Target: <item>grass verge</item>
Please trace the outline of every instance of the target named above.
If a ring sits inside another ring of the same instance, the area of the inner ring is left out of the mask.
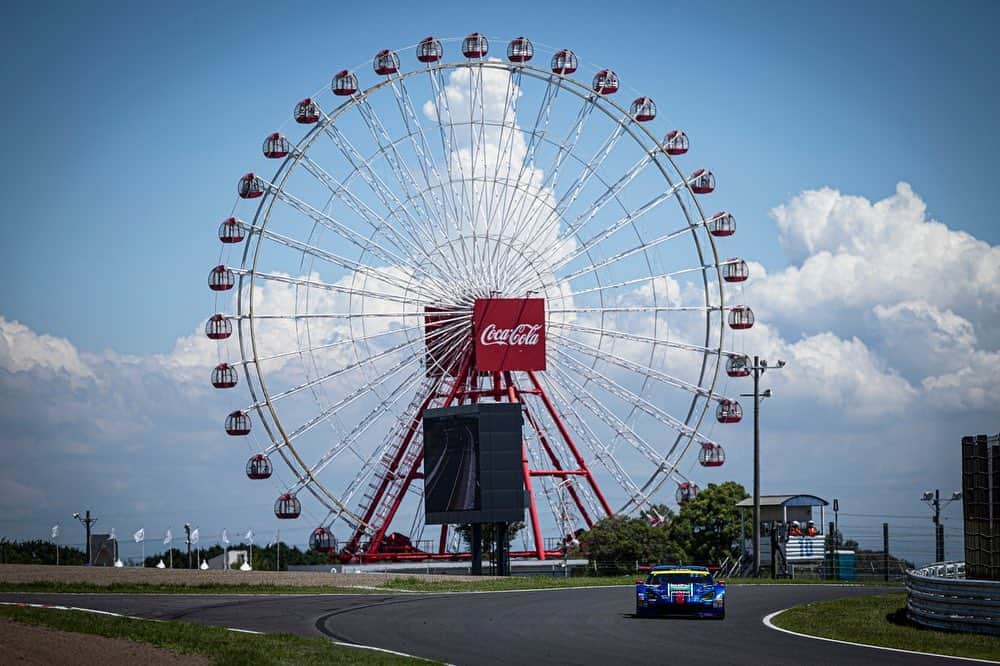
[[[955,633],[925,629],[909,623],[905,616],[906,592],[896,592],[883,595],[857,597],[805,604],[791,609],[773,618],[773,623],[784,629],[817,636],[872,645],[947,655],[995,660],[1000,660],[1000,642],[994,637],[984,635]]]
[[[20,583],[0,582],[0,593],[31,593],[142,594],[326,594],[334,593],[357,594],[409,591],[431,593],[455,592],[503,591],[533,589],[554,589],[568,587],[631,585],[642,576],[623,576],[581,577],[485,577],[477,581],[456,581],[428,580],[412,577],[399,577],[386,582],[377,588],[367,588],[336,586],[305,586],[258,584],[222,584],[208,583],[196,585],[117,583],[102,585],[90,583],[71,583],[44,581]],[[729,579],[727,584],[828,584],[828,581],[808,580]],[[876,581],[867,584],[883,586],[888,584]]]
[[[0,606],[0,616],[19,622],[48,627],[65,631],[144,642],[182,654],[196,654],[206,656],[213,664],[241,666],[248,664],[324,664],[407,665],[434,663],[375,651],[348,648],[335,645],[325,639],[300,637],[287,634],[249,634],[233,632],[225,629],[177,622],[157,622],[105,616],[82,612],[10,606]]]

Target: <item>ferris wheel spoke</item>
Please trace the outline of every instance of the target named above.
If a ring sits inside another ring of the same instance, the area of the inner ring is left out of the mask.
[[[515,142],[515,138],[520,132],[517,121],[519,95],[513,93],[520,90],[522,75],[521,70],[516,70],[507,76],[507,92],[504,99],[504,106],[499,125],[498,147],[494,164],[494,176],[498,178],[502,169],[506,167],[504,179],[509,181],[513,163],[513,150]],[[496,181],[492,187],[486,214],[487,223],[492,223],[499,211],[499,205],[496,199]],[[508,111],[510,111],[510,120],[508,123]],[[484,124],[488,124],[484,117]]]
[[[614,312],[629,313],[652,312],[667,312],[671,311],[682,312],[686,311],[699,312],[709,312],[721,309],[717,306],[657,306],[621,306],[560,308],[549,309],[549,313],[575,313],[592,312],[607,313]]]
[[[664,384],[677,388],[708,398],[712,398],[714,393],[701,387],[668,374],[629,360],[605,350],[600,349],[561,334],[553,334],[552,338],[562,342],[579,352],[598,360],[606,360],[624,369],[639,373],[649,378],[654,379]]]
[[[357,452],[355,448],[359,438],[384,416],[391,413],[394,406],[403,396],[414,393],[417,386],[425,382],[424,372],[418,367],[406,377],[382,400],[369,413],[359,420],[357,424],[350,432],[325,454],[309,469],[313,475],[318,475],[338,457],[346,451],[352,451],[362,462],[365,458]]]
[[[556,268],[566,264],[582,254],[593,248],[627,226],[633,223],[675,195],[682,186],[675,186],[658,195],[635,210],[629,213],[586,241],[573,252],[562,258]],[[679,232],[674,234],[670,234],[659,238],[655,244],[658,244],[677,236]],[[652,245],[648,243],[635,250],[646,249]],[[580,224],[574,231],[574,236],[584,224]],[[624,257],[618,257],[613,259],[617,261]]]
[[[393,190],[376,171],[369,160],[364,157],[338,128],[328,122],[323,128],[326,135],[386,209],[390,210],[399,205],[399,198]],[[406,233],[419,248],[431,242],[431,231],[426,224],[413,216],[409,208],[399,210],[402,215],[390,215],[398,227]],[[385,152],[380,148],[378,154]]]
[[[588,379],[600,385],[602,389],[617,397],[627,404],[637,408],[673,430],[687,437],[697,438],[701,440],[706,439],[694,429],[650,402],[641,395],[627,388],[593,368],[588,364],[581,362],[571,355],[557,348],[555,353],[577,372],[584,373]],[[667,453],[668,458],[673,451]]]
[[[424,299],[432,301],[439,298],[442,293],[446,293],[440,287],[435,291],[427,291],[421,283],[414,283],[403,280],[398,276],[367,264],[338,255],[310,244],[267,229],[256,228],[256,232],[262,237],[290,248],[320,259],[346,270],[362,274],[385,284],[400,288],[405,293],[412,293],[421,295]]]
[[[338,220],[308,204],[290,193],[285,189],[280,189],[260,179],[270,187],[275,197],[290,207],[354,245],[364,252],[368,252],[392,265],[404,266],[422,274],[430,280],[436,280],[435,276],[430,275],[422,268],[422,264],[417,257],[402,257],[390,251],[372,239],[360,234]]]
[[[443,158],[447,175],[447,193],[450,197],[454,213],[454,223],[457,232],[461,235],[462,210],[466,210],[465,205],[464,188],[462,192],[461,201],[456,201],[456,193],[453,185],[456,181],[452,166],[452,158],[455,142],[453,119],[448,111],[448,123],[443,120],[441,104],[444,93],[438,77],[434,72],[428,71],[432,92],[433,103],[442,149]],[[442,190],[442,195],[447,194]]]
[[[549,76],[547,81],[532,128],[527,134],[528,140],[525,151],[525,155],[521,161],[517,177],[514,182],[519,185],[524,179],[529,169],[533,172],[535,168],[535,159],[538,149],[542,144],[547,142],[547,135],[551,125],[552,109],[562,85],[553,85],[556,80],[554,76]],[[528,190],[523,190],[520,198],[516,192],[506,199],[500,218],[501,222],[500,235],[513,234],[507,230],[510,224],[515,224],[512,213],[515,209],[520,210],[524,196],[531,189],[538,190],[542,189],[534,186]]]
[[[378,360],[395,354],[421,343],[419,339],[404,342],[376,353],[361,360],[341,367],[336,370],[277,393],[268,395],[266,401],[251,406],[252,410],[268,404],[273,404],[307,389],[315,387],[333,379],[344,375],[365,365],[369,365]]]
[[[417,192],[423,190],[418,184],[408,166],[406,161],[400,153],[396,142],[389,135],[381,119],[366,96],[357,107],[370,131],[373,139],[380,149],[396,178],[398,184],[403,192]],[[430,206],[427,200],[421,196],[421,206],[415,211],[418,218],[424,216],[429,230],[442,228],[443,219],[443,211]]]
[[[539,189],[543,191],[550,189],[554,190],[558,182],[561,168],[566,159],[573,154],[580,139],[584,128],[594,109],[595,105],[586,97],[573,124],[570,128],[558,149],[552,165],[547,171]],[[523,197],[517,208],[513,209],[510,214],[521,222],[515,222],[512,232],[516,235],[524,233],[529,236],[529,244],[544,232],[544,224],[539,224],[538,216],[539,212],[537,207],[526,211],[523,208]]]
[[[397,101],[397,106],[402,117],[423,175],[424,182],[428,184],[428,193],[432,196],[436,206],[442,213],[442,220],[449,220],[454,226],[459,218],[458,210],[455,206],[454,197],[451,197],[451,208],[448,207],[446,198],[435,195],[437,190],[429,185],[442,182],[442,176],[433,157],[433,152],[423,126],[415,109],[404,79],[392,82],[391,86]],[[420,136],[420,142],[414,136],[414,130]]]
[[[546,217],[539,223],[531,224],[528,228],[535,228],[536,236],[562,216],[571,208],[590,181],[592,176],[598,172],[619,141],[625,134],[626,125],[618,122],[612,132],[589,160],[587,160],[574,181],[559,200],[554,209],[548,212]],[[533,242],[536,238],[531,238],[528,242]],[[616,190],[613,194],[617,194],[621,190]],[[563,241],[569,236],[563,236]]]
[[[436,392],[442,383],[443,375],[435,377],[425,378],[425,382],[414,396],[407,408],[398,416],[392,428],[388,429],[380,444],[374,447],[342,494],[345,504],[349,503],[363,486],[374,474],[381,467],[384,474],[391,474],[391,462],[402,440],[402,434],[412,421],[427,396]],[[368,507],[362,506],[362,511]]]
[[[550,244],[550,249],[555,249],[563,245],[572,237],[579,238],[580,230],[596,217],[604,207],[612,201],[616,200],[620,201],[619,196],[624,190],[649,164],[653,163],[652,155],[648,153],[641,158],[621,177],[606,188],[604,192],[594,199],[590,206],[576,217],[572,223],[568,224],[564,232],[558,235]],[[626,215],[614,224],[615,230],[644,214],[672,196],[677,186],[670,186],[665,192],[658,195],[634,212],[626,211]],[[591,240],[584,244],[585,248],[577,248],[575,252],[570,254],[570,258],[574,258],[584,253],[598,241]],[[564,265],[569,259],[563,259],[559,261],[559,266]]]
[[[301,154],[300,161],[305,170],[328,189],[335,199],[341,201],[366,222],[373,232],[383,234],[401,252],[421,253],[426,254],[419,239],[414,239],[411,235],[407,238],[397,232],[394,225],[387,225],[374,210],[354,194],[349,186],[333,177],[307,155]],[[352,173],[359,173],[356,168]]]
[[[410,366],[419,363],[419,357],[411,356],[408,360],[398,363],[387,371],[379,375],[374,379],[360,386],[344,397],[323,410],[317,415],[296,428],[286,436],[287,442],[292,442],[318,425],[326,421],[361,398],[367,395],[380,385]]]
[[[423,323],[414,326],[400,327],[381,332],[363,336],[349,337],[330,343],[319,345],[312,345],[304,347],[298,347],[293,350],[258,356],[251,359],[245,359],[229,363],[234,366],[242,366],[274,360],[313,353],[319,351],[324,351],[347,345],[353,346],[359,343],[365,343],[389,336],[396,336],[412,331],[421,331],[424,327]]]
[[[407,296],[401,293],[394,294],[366,289],[345,286],[331,283],[316,279],[304,278],[296,278],[282,274],[256,272],[252,273],[255,279],[261,279],[294,286],[333,292],[372,299],[378,301],[386,301],[407,304],[416,304],[421,305],[430,304],[430,300],[423,300],[414,296]],[[251,274],[251,271],[233,269],[236,274]]]
[[[575,434],[583,439],[592,453],[602,464],[619,486],[631,497],[639,497],[640,489],[623,467],[608,450],[591,428],[587,420],[582,417],[572,404],[575,399],[568,399],[566,394],[573,394],[562,387],[561,382],[552,377],[548,376],[541,382],[548,387],[548,391],[561,417],[565,420],[576,424]]]
[[[718,355],[726,355],[735,353],[705,346],[658,339],[653,337],[634,334],[608,328],[599,328],[584,326],[566,321],[554,321],[548,323],[548,327],[563,328],[597,336],[602,336],[645,343],[651,345],[673,348],[705,354]]]
[[[579,402],[615,433],[615,440],[621,438],[626,441],[658,469],[662,469],[666,461],[660,452],[635,432],[636,431],[610,410],[584,386],[572,378],[566,373],[557,369],[555,374],[573,390],[573,394],[579,398]],[[606,447],[613,453],[616,445],[613,439]]]
[[[441,124],[442,138],[447,147],[444,157],[449,176],[449,187],[454,188],[455,179],[452,169],[452,161],[454,160],[459,176],[458,181],[461,185],[460,210],[465,212],[464,216],[460,214],[457,220],[459,236],[462,241],[463,256],[468,262],[469,252],[465,240],[465,235],[462,231],[461,225],[470,221],[463,219],[471,208],[469,193],[466,191],[464,169],[461,158],[456,149],[459,143],[455,133],[455,120],[445,87],[442,81],[442,73],[440,69],[429,71],[435,104],[436,112],[440,125],[442,117],[441,104],[447,117],[447,139],[445,139],[445,126]]]
[[[581,276],[593,273],[601,269],[624,260],[638,253],[650,250],[672,239],[691,233],[692,229],[688,228],[669,233],[618,253],[600,261],[596,262],[563,276],[561,279],[568,282]],[[712,266],[698,266],[673,271],[648,278],[640,278],[633,280],[625,281],[605,287],[599,287],[594,289],[605,289],[626,286],[658,277],[667,277],[686,273],[706,270]],[[565,265],[569,261],[561,261],[554,271]],[[581,294],[586,292],[575,292]]]

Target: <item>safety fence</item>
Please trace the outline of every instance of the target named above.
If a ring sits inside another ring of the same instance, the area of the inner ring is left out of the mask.
[[[931,628],[972,633],[982,633],[1000,636],[1000,582],[964,579],[965,562],[942,562],[908,572],[906,585],[908,594],[907,613],[910,620],[918,624]]]

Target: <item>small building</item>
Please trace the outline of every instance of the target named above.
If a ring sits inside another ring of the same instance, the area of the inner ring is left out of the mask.
[[[242,549],[229,549],[223,553],[207,560],[208,565],[210,569],[214,570],[238,568],[248,561],[248,550]],[[224,560],[229,565],[224,567]]]
[[[777,523],[788,524],[793,521],[798,521],[803,525],[810,520],[816,520],[817,530],[822,534],[825,523],[825,508],[829,503],[825,500],[816,496],[807,494],[795,495],[760,495],[760,519],[762,527]],[[752,496],[735,504],[741,514],[741,522],[747,525],[747,531],[752,532],[752,515],[754,502]],[[813,515],[813,507],[819,506],[818,521]]]

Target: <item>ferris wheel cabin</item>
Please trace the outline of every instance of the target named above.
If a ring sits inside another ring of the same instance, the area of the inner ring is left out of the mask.
[[[722,265],[722,274],[724,281],[732,283],[746,281],[749,276],[749,270],[746,261],[736,258],[730,258],[727,262]]]
[[[595,76],[592,82],[592,90],[602,95],[607,95],[617,93],[619,86],[619,81],[617,75],[614,71],[605,69],[598,72]]]
[[[487,38],[479,33],[472,33],[466,37],[463,41],[462,51],[464,56],[468,59],[480,59],[486,57],[488,50],[488,42]]]
[[[330,553],[334,548],[334,541],[332,533],[329,529],[322,527],[315,528],[310,536],[309,543],[310,550],[315,552]]]
[[[416,53],[418,61],[422,63],[431,63],[440,61],[443,56],[443,49],[440,41],[430,36],[423,39],[417,46]]]
[[[639,122],[643,122],[652,121],[656,116],[656,106],[652,99],[648,97],[640,97],[633,101],[630,109],[630,113],[635,120]]]
[[[263,155],[267,158],[272,159],[278,159],[286,157],[291,151],[291,144],[284,136],[277,132],[269,135],[265,138],[262,148]]]
[[[701,449],[699,453],[699,464],[704,467],[717,467],[723,465],[725,460],[725,455],[722,446],[711,442],[702,442]]]
[[[238,410],[230,413],[227,417],[225,423],[225,429],[227,433],[232,436],[244,436],[249,434],[251,430],[251,423],[249,415],[242,411]]]
[[[280,519],[297,519],[301,513],[301,504],[297,497],[290,493],[282,493],[277,499],[274,505],[274,512],[276,517]]]
[[[358,81],[356,76],[350,71],[345,69],[340,71],[335,75],[331,84],[331,90],[335,96],[349,96],[354,94],[358,88]]]
[[[236,387],[238,380],[238,376],[235,368],[227,363],[220,363],[212,370],[211,381],[213,387],[220,389],[226,389]]]
[[[556,52],[551,61],[551,71],[556,74],[565,75],[572,74],[577,70],[578,62],[574,52],[570,50],[564,49]]]
[[[238,195],[244,199],[260,198],[264,193],[265,188],[263,182],[251,172],[244,175],[240,180],[238,184]]]
[[[310,98],[305,98],[297,103],[294,109],[293,114],[295,121],[300,124],[314,124],[318,122],[320,117],[320,111],[318,105]]]
[[[751,328],[754,323],[754,315],[751,309],[747,306],[735,306],[730,310],[728,323],[731,329],[738,330],[743,330]]]
[[[509,62],[522,63],[530,61],[533,56],[533,47],[529,39],[522,36],[511,41],[508,46],[507,53]]]
[[[728,356],[726,363],[726,372],[729,377],[745,377],[750,375],[749,360],[747,355],[732,354]]]
[[[689,149],[689,141],[687,136],[682,130],[671,130],[666,136],[664,142],[664,149],[666,153],[673,156],[680,155],[687,153]]]
[[[700,491],[700,488],[695,484],[691,482],[684,482],[679,484],[675,494],[675,499],[678,504],[682,506],[696,497]]]
[[[205,327],[206,336],[210,339],[215,340],[223,340],[229,338],[232,333],[232,326],[231,321],[222,314],[215,314],[207,320]]]
[[[735,232],[735,219],[733,215],[727,212],[720,212],[715,214],[712,218],[707,221],[707,227],[711,235],[715,237],[724,237],[733,235]]]
[[[223,265],[218,265],[211,270],[208,276],[208,286],[213,291],[226,291],[232,289],[235,284],[235,276],[232,270]]]
[[[246,466],[246,474],[249,479],[256,480],[262,480],[270,478],[272,471],[272,466],[270,460],[266,455],[258,453],[250,457]]]
[[[373,59],[373,68],[376,74],[380,76],[388,76],[398,73],[400,65],[399,58],[395,52],[387,49],[385,49],[378,52]]]
[[[741,421],[743,413],[740,404],[734,400],[724,399],[719,402],[716,412],[717,421],[721,423],[736,423]]]
[[[230,217],[223,221],[219,228],[218,236],[221,242],[225,244],[231,244],[243,242],[245,236],[241,222],[238,218]]]
[[[708,194],[714,191],[715,187],[715,178],[711,171],[704,169],[699,169],[690,176],[690,185],[693,192],[697,194]]]

